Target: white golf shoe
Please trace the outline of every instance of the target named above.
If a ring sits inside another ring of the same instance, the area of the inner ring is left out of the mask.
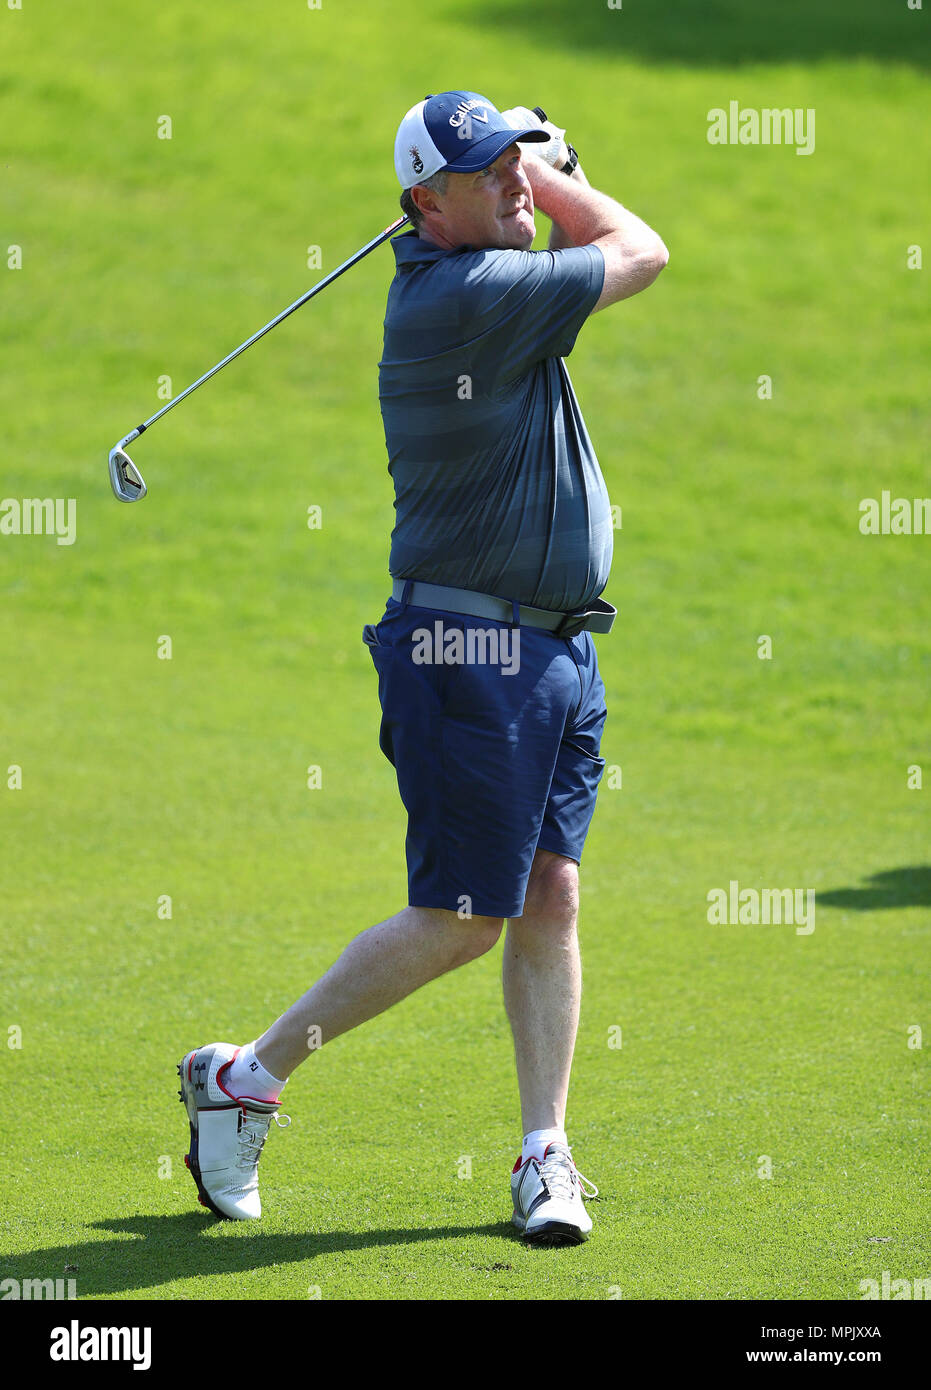
[[[196,1183],[200,1202],[220,1217],[232,1219],[258,1219],[261,1214],[257,1166],[272,1120],[285,1128],[291,1117],[278,1115],[279,1105],[250,1097],[236,1098],[223,1086],[223,1075],[240,1050],[235,1044],[217,1043],[200,1047],[186,1054],[177,1069],[182,1082],[179,1097],[186,1107],[190,1124],[190,1150],[184,1160]]]
[[[587,1239],[592,1229],[592,1222],[584,1208],[583,1197],[596,1197],[599,1190],[576,1169],[569,1148],[555,1141],[547,1146],[542,1161],[532,1157],[525,1161],[519,1156],[512,1172],[511,1185],[514,1211],[512,1220],[528,1242],[544,1245],[578,1244]]]

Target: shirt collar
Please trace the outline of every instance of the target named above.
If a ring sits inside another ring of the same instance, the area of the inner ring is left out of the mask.
[[[457,252],[475,250],[470,246],[463,244],[454,248],[442,248],[431,242],[420,237],[415,230],[409,230],[394,237],[391,242],[395,254],[397,266],[426,263]]]

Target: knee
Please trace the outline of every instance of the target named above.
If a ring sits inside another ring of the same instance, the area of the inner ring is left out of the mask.
[[[493,948],[499,939],[505,919],[480,916],[461,922],[462,963],[476,959]]]
[[[526,892],[523,917],[534,922],[534,926],[547,925],[559,930],[574,931],[578,914],[578,864],[573,860],[544,851],[537,852]]]
[[[442,930],[450,944],[450,949],[453,966],[459,966],[477,958],[492,949],[498,940],[503,926],[504,919],[486,916],[460,917],[457,912],[445,909],[411,909],[407,910],[419,913],[429,931]]]

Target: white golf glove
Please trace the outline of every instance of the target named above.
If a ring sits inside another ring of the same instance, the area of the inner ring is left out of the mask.
[[[544,160],[553,167],[561,167],[568,159],[568,151],[564,143],[565,130],[560,129],[548,120],[542,122],[535,112],[525,107],[516,107],[500,113],[509,125],[518,130],[534,127],[542,128],[552,134],[549,143],[529,141],[522,145],[522,150]]]

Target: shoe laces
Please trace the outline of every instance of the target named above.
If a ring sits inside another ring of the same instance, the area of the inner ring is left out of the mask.
[[[265,1114],[243,1110],[238,1139],[238,1165],[247,1169],[254,1169],[257,1165],[269,1131],[273,1119],[278,1127],[287,1128],[291,1122],[291,1117],[287,1115],[280,1115],[276,1112]]]
[[[552,1145],[549,1149],[539,1169],[539,1174],[553,1198],[571,1200],[576,1181],[583,1198],[592,1198],[598,1195],[598,1188],[576,1168],[569,1150],[558,1145]]]

